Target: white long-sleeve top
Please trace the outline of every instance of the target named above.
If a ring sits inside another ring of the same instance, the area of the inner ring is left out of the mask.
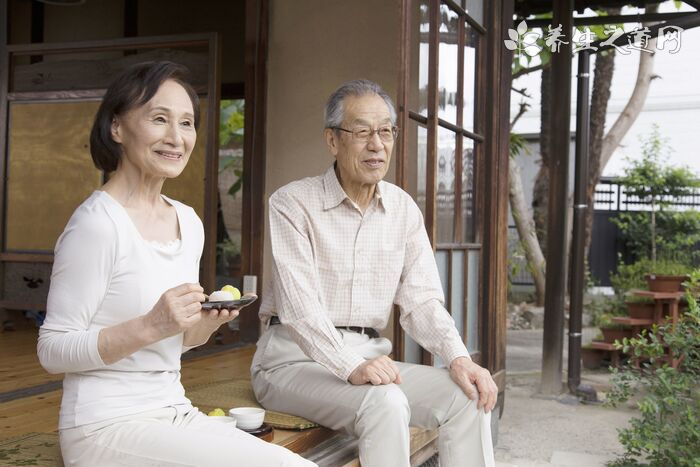
[[[181,238],[180,247],[173,250],[161,248],[143,239],[122,205],[104,191],[96,191],[77,208],[57,242],[48,298],[46,319],[39,333],[38,356],[43,368],[52,373],[65,373],[58,429],[64,429],[168,406],[175,406],[187,410],[191,407],[180,381],[180,359],[183,348],[183,334],[172,336],[148,346],[110,365],[103,363],[98,351],[98,335],[100,330],[148,313],[166,290],[186,282],[198,283],[199,261],[203,250],[204,234],[201,221],[192,208],[163,196],[165,200],[176,208]]]
[[[444,296],[435,259],[419,208],[408,194],[395,185],[382,181],[376,186],[374,198],[364,213],[345,195],[332,166],[322,175],[293,182],[277,190],[269,200],[269,216],[273,258],[273,291],[264,295],[259,316],[264,323],[276,314],[305,354],[323,365],[339,378],[345,380],[364,359],[345,344],[335,326],[358,326],[382,329],[386,327],[394,303],[400,306],[400,324],[417,342],[448,364],[455,358],[469,355],[450,315],[444,307]]]

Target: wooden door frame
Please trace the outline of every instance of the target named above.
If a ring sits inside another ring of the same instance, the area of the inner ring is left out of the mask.
[[[501,390],[505,389],[505,317],[507,306],[507,247],[508,159],[510,59],[501,39],[513,10],[513,0],[507,0],[503,3],[485,1],[484,22],[486,33],[480,38],[478,52],[477,93],[479,97],[476,111],[485,118],[481,125],[475,120],[475,132],[484,135],[483,141],[475,145],[475,200],[477,241],[481,242],[479,301],[480,326],[479,330],[480,350],[478,357],[481,363],[493,373]],[[408,94],[410,76],[411,0],[401,0],[401,40],[398,95],[398,123],[406,129],[409,121]],[[426,229],[434,247],[436,223],[435,188],[435,163],[437,118],[430,113],[436,106],[428,105],[427,129],[428,133],[428,153],[426,199]],[[406,188],[407,146],[407,131],[403,131],[397,145],[396,181],[402,188]],[[431,0],[429,4],[431,26],[428,40],[432,48],[440,41],[434,23],[439,20],[439,0]],[[395,357],[401,361],[404,357],[403,346],[405,339],[396,312],[394,322]],[[428,69],[429,80],[437,81],[437,54],[430,54]],[[429,88],[428,103],[437,99],[436,93]],[[487,102],[494,103],[495,110],[488,113]],[[445,0],[449,6],[458,7],[453,1]],[[471,26],[485,28],[470,22]],[[430,363],[424,354],[424,363]]]
[[[266,156],[265,152],[266,130],[267,53],[268,43],[269,0],[246,0],[245,65],[245,121],[243,187],[243,204],[241,265],[243,274],[257,277],[258,294],[261,295],[263,283],[263,261],[265,229],[265,178]],[[242,342],[256,342],[260,331],[258,315],[260,300],[247,308],[240,316],[240,338]]]
[[[135,37],[104,40],[63,43],[7,44],[8,5],[6,0],[0,0],[0,12],[5,19],[0,22],[0,100],[0,115],[5,117],[0,129],[0,217],[3,227],[0,231],[0,245],[4,245],[6,202],[5,196],[6,180],[8,121],[8,99],[27,95],[27,93],[9,93],[11,56],[46,55],[76,52],[108,51],[180,46],[206,46],[208,53],[208,78],[206,93],[211,105],[207,106],[207,142],[205,161],[204,220],[205,241],[202,259],[203,274],[201,279],[205,290],[212,290],[216,284],[216,233],[218,178],[218,144],[220,77],[220,40],[217,33],[188,34],[168,36]],[[41,254],[7,253],[0,251],[0,274],[4,273],[3,263],[9,260],[21,262],[53,261],[53,254]],[[74,96],[84,96],[101,97],[106,89],[74,92]],[[65,97],[66,92],[52,92],[40,93],[42,97],[49,98]]]

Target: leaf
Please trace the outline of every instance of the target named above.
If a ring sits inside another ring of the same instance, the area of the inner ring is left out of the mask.
[[[511,50],[512,51],[517,49],[518,47],[518,46],[517,42],[510,40],[504,40],[505,47],[509,50]]]
[[[508,29],[508,34],[511,40],[512,40],[517,42],[519,39],[518,32],[512,29]]]
[[[526,32],[528,28],[525,19],[518,24],[517,29],[518,34],[522,35]]]

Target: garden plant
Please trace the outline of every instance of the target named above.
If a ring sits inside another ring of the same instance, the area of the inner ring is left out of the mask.
[[[689,308],[675,325],[671,323],[656,326],[637,337],[625,339],[617,346],[630,356],[628,364],[620,370],[614,370],[612,391],[608,394],[608,403],[613,406],[632,399],[636,400],[639,416],[631,419],[630,426],[619,431],[619,439],[625,450],[625,454],[611,465],[618,467],[638,465],[696,467],[700,464],[700,307],[692,294],[688,293]],[[700,282],[700,269],[692,274],[687,290],[696,291]],[[673,367],[669,360],[673,357],[677,357],[677,367]]]

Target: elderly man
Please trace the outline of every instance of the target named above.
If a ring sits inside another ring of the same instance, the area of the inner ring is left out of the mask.
[[[382,180],[387,172],[397,132],[395,108],[389,96],[375,83],[364,79],[345,83],[328,98],[325,115],[325,141],[336,162],[323,175],[290,183],[273,194],[269,200],[270,230],[274,263],[272,291],[266,291],[259,317],[269,326],[259,341],[251,371],[256,397],[268,409],[300,415],[333,429],[342,429],[359,438],[360,462],[365,467],[409,466],[409,425],[430,429],[439,428],[439,452],[441,466],[494,465],[490,428],[490,412],[496,403],[497,387],[488,371],[473,363],[444,304],[444,298],[433,253],[419,208],[408,194],[396,186]],[[400,307],[400,323],[410,336],[449,365],[449,370],[394,361],[390,358],[391,342],[375,333],[386,326],[394,303]]]

